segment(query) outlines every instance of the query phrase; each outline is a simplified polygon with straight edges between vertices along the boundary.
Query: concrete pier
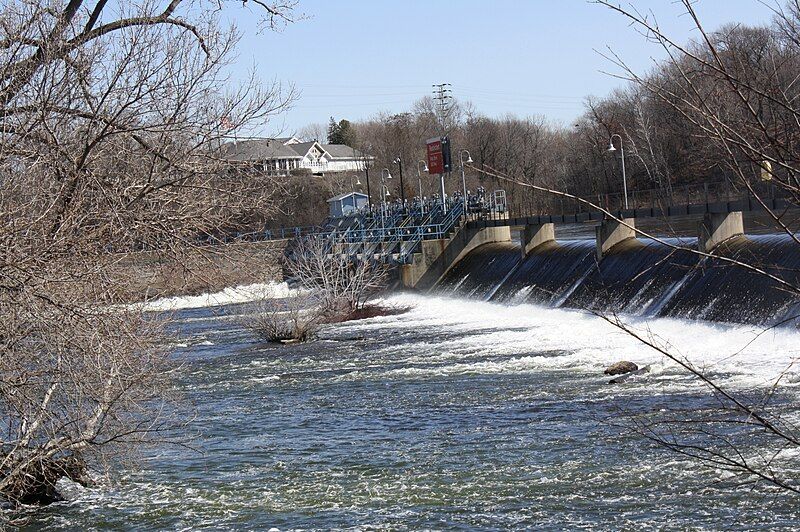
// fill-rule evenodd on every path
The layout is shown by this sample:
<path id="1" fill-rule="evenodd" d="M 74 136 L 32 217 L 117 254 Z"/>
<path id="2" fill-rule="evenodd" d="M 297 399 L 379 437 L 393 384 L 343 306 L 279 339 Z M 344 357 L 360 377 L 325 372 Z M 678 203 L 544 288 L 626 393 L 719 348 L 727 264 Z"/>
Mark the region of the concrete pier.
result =
<path id="1" fill-rule="evenodd" d="M 602 221 L 600 225 L 596 227 L 596 248 L 598 260 L 602 258 L 605 254 L 618 244 L 622 242 L 636 237 L 636 233 L 633 227 L 635 227 L 635 218 L 623 218 L 624 224 L 612 219 L 606 219 Z"/>
<path id="2" fill-rule="evenodd" d="M 538 225 L 526 225 L 521 228 L 520 233 L 521 255 L 526 256 L 536 248 L 544 244 L 555 240 L 555 223 L 545 223 Z"/>
<path id="3" fill-rule="evenodd" d="M 707 253 L 711 251 L 721 243 L 731 238 L 744 234 L 743 213 L 735 211 L 726 213 L 709 213 L 705 214 L 703 219 L 700 223 L 698 229 L 698 249 L 703 252 Z"/>
<path id="4" fill-rule="evenodd" d="M 454 265 L 472 250 L 483 244 L 511 241 L 511 231 L 509 226 L 476 229 L 461 227 L 450 239 L 424 240 L 420 242 L 420 252 L 414 253 L 412 263 L 400 266 L 400 277 L 402 285 L 407 288 L 426 289 L 433 287 L 447 272 Z"/>

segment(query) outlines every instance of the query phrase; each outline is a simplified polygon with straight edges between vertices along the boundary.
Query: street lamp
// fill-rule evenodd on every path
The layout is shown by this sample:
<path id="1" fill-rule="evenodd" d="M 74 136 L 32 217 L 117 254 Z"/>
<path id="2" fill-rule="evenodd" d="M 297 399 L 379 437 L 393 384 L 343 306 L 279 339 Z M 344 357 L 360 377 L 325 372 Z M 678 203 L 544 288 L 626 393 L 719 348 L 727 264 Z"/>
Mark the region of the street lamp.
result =
<path id="1" fill-rule="evenodd" d="M 462 201 L 464 201 L 464 211 L 465 217 L 467 214 L 467 193 L 465 177 L 465 170 L 464 166 L 465 162 L 463 156 L 466 153 L 468 157 L 466 161 L 467 165 L 473 163 L 473 161 L 468 150 L 462 149 L 460 152 L 459 156 L 461 164 L 462 183 L 463 189 L 463 196 Z"/>
<path id="2" fill-rule="evenodd" d="M 371 209 L 371 195 L 369 177 L 369 160 L 365 156 L 363 160 L 364 164 L 364 168 L 366 181 L 366 187 L 368 199 L 368 204 Z"/>
<path id="3" fill-rule="evenodd" d="M 384 220 L 386 207 L 386 198 L 390 196 L 389 188 L 385 181 L 392 178 L 391 174 L 388 168 L 383 168 L 381 175 L 381 213 L 382 227 L 386 228 Z"/>
<path id="4" fill-rule="evenodd" d="M 628 210 L 628 198 L 626 176 L 625 163 L 625 159 L 623 141 L 622 137 L 618 134 L 613 134 L 610 138 L 609 143 L 609 147 L 607 151 L 612 152 L 617 151 L 613 143 L 614 137 L 618 137 L 620 146 L 622 174 L 623 178 L 624 200 L 625 209 Z"/>
<path id="5" fill-rule="evenodd" d="M 393 162 L 399 166 L 400 181 L 401 195 L 401 203 L 405 209 L 405 197 L 404 193 L 403 172 L 403 167 L 401 158 L 397 157 Z"/>
<path id="6" fill-rule="evenodd" d="M 362 182 L 361 184 L 360 179 L 357 175 L 355 176 L 356 180 L 354 184 L 353 179 L 353 175 L 350 176 L 351 187 L 351 191 L 355 194 L 355 187 L 358 186 L 362 186 Z"/>
<path id="7" fill-rule="evenodd" d="M 425 161 L 421 160 L 418 163 L 417 168 L 419 187 L 419 195 L 421 210 L 421 214 L 425 213 L 423 192 L 421 176 L 421 171 L 428 172 L 429 170 Z M 420 164 L 425 168 L 420 169 Z"/>

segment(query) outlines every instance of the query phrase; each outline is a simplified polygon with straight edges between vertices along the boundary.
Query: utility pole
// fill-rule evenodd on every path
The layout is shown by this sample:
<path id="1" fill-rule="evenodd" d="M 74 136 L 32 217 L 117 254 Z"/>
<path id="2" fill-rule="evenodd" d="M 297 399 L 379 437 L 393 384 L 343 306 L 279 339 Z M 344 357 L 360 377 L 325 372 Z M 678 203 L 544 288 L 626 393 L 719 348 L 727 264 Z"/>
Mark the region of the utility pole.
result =
<path id="1" fill-rule="evenodd" d="M 365 176 L 366 184 L 368 199 L 368 205 L 371 205 L 370 182 L 369 184 L 369 161 L 367 156 L 363 156 L 364 167 L 365 171 Z"/>
<path id="2" fill-rule="evenodd" d="M 436 103 L 437 116 L 438 115 L 443 136 L 447 134 L 446 127 L 446 121 L 449 116 L 453 97 L 452 96 L 451 83 L 442 83 L 438 84 L 434 84 L 433 87 L 434 100 Z"/>
<path id="3" fill-rule="evenodd" d="M 433 84 L 434 101 L 436 102 L 436 109 L 440 124 L 442 138 L 447 137 L 447 119 L 449 118 L 452 101 L 452 91 L 450 83 Z M 443 172 L 440 176 L 441 187 L 440 185 L 441 201 L 444 209 L 446 212 L 445 175 Z M 449 178 L 449 170 L 447 173 Z"/>
<path id="4" fill-rule="evenodd" d="M 404 210 L 406 205 L 404 191 L 403 171 L 403 167 L 401 158 L 397 157 L 394 162 L 399 166 L 401 200 L 402 205 Z"/>

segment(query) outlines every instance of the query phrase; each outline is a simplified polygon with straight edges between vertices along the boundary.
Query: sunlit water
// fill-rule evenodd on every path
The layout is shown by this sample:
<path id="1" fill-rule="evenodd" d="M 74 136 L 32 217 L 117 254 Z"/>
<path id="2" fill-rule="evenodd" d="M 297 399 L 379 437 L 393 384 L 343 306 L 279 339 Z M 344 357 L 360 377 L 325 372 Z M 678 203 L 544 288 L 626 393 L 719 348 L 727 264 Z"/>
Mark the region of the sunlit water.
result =
<path id="1" fill-rule="evenodd" d="M 348 323 L 325 329 L 319 342 L 281 347 L 257 343 L 234 316 L 248 311 L 245 305 L 181 311 L 180 332 L 184 344 L 175 353 L 187 363 L 179 385 L 184 395 L 195 449 L 162 446 L 147 451 L 135 470 L 128 469 L 114 484 L 78 492 L 71 501 L 50 507 L 36 516 L 30 529 L 224 529 L 435 528 L 637 528 L 699 529 L 800 527 L 800 509 L 793 498 L 719 486 L 723 473 L 706 469 L 648 443 L 613 422 L 620 413 L 657 408 L 665 403 L 702 404 L 709 400 L 703 388 L 663 358 L 600 319 L 587 313 L 528 305 L 506 306 L 474 301 L 397 294 L 388 302 L 411 308 L 407 314 Z M 757 329 L 660 318 L 633 325 L 673 344 L 674 349 L 734 389 L 765 387 L 800 353 L 800 333 L 785 328 L 757 336 Z M 609 385 L 602 369 L 621 358 L 652 366 L 649 376 L 623 385 Z M 785 400 L 792 402 L 800 375 L 790 368 L 785 379 Z"/>

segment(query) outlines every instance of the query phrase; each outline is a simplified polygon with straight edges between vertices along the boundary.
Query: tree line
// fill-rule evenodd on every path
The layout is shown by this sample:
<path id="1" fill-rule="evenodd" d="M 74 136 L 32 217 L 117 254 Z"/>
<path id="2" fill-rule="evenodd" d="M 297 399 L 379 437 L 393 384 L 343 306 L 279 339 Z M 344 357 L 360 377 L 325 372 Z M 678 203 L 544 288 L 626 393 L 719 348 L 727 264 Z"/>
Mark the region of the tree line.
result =
<path id="1" fill-rule="evenodd" d="M 617 55 L 608 55 L 630 83 L 604 97 L 585 99 L 585 112 L 572 124 L 557 124 L 543 115 L 488 117 L 467 101 L 454 101 L 444 118 L 430 96 L 418 100 L 408 112 L 378 114 L 366 120 L 331 122 L 328 138 L 348 144 L 375 157 L 375 177 L 386 167 L 396 177 L 398 157 L 404 162 L 406 198 L 418 194 L 417 163 L 425 159 L 425 139 L 446 134 L 452 140 L 454 165 L 458 165 L 460 149 L 467 149 L 475 163 L 468 171 L 468 187 L 514 188 L 514 184 L 494 182 L 490 168 L 521 181 L 588 197 L 623 192 L 620 151 L 608 152 L 611 135 L 622 136 L 629 192 L 648 190 L 669 201 L 687 185 L 721 183 L 743 190 L 742 176 L 757 186 L 794 182 L 792 165 L 796 159 L 798 128 L 795 112 L 798 87 L 795 78 L 800 66 L 798 55 L 797 5 L 791 2 L 766 26 L 730 24 L 682 47 L 687 53 L 660 63 L 645 76 L 631 71 Z M 729 146 L 715 138 L 727 128 L 738 128 L 757 135 L 771 148 L 762 154 L 741 138 Z M 423 195 L 437 192 L 436 179 L 423 174 Z M 447 189 L 461 188 L 458 170 L 450 178 Z M 391 182 L 393 194 L 398 195 L 399 180 Z"/>

